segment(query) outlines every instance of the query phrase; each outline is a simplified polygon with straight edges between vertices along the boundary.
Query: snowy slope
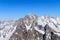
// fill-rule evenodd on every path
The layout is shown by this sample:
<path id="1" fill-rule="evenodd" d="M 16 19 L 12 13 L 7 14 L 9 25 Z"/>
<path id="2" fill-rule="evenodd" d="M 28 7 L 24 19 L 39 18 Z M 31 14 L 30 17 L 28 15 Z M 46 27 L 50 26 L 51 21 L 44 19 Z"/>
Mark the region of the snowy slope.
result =
<path id="1" fill-rule="evenodd" d="M 0 31 L 0 40 L 9 40 L 10 37 L 14 32 L 16 28 L 16 26 L 14 26 L 14 23 L 16 22 L 12 21 L 5 21 L 0 24 L 0 28 L 2 28 Z"/>
<path id="2" fill-rule="evenodd" d="M 23 18 L 23 22 L 25 25 L 27 31 L 31 29 L 32 28 L 33 30 L 33 28 L 41 34 L 45 34 L 44 30 L 38 28 L 38 26 L 36 28 L 35 22 L 37 22 L 37 26 L 38 25 L 42 25 L 42 28 L 44 28 L 46 24 L 47 24 L 50 29 L 51 27 L 52 32 L 56 35 L 60 36 L 60 17 L 54 17 L 56 18 L 48 16 L 47 15 L 43 16 L 38 17 L 40 16 L 36 16 L 32 14 L 30 15 L 28 15 Z M 18 25 L 14 25 L 16 21 L 1 21 L 0 24 L 0 40 L 9 40 L 11 36 L 12 36 L 15 31 L 17 26 L 19 25 L 17 24 Z M 33 23 L 33 21 L 34 21 L 34 22 Z M 20 23 L 20 25 L 21 25 L 21 24 Z M 33 26 L 32 27 L 32 25 L 33 25 Z"/>
<path id="3" fill-rule="evenodd" d="M 40 17 L 38 19 L 38 25 L 42 25 L 44 28 L 47 23 L 48 25 L 51 29 L 55 31 L 54 33 L 57 35 L 60 34 L 60 17 L 55 18 L 51 17 L 47 17 L 44 16 Z M 47 19 L 46 20 L 46 18 L 47 18 Z"/>

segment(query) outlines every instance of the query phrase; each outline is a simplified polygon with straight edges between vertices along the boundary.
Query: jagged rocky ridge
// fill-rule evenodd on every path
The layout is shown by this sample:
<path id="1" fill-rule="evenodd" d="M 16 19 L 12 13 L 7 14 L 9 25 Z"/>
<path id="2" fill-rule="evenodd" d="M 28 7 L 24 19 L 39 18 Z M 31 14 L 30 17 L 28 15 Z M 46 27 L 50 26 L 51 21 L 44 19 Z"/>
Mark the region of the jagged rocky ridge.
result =
<path id="1" fill-rule="evenodd" d="M 30 14 L 26 15 L 26 16 L 15 21 L 5 21 L 0 23 L 0 40 L 60 40 L 60 17 L 51 17 L 46 15 L 42 16 L 40 16 L 40 17 L 33 14 Z"/>

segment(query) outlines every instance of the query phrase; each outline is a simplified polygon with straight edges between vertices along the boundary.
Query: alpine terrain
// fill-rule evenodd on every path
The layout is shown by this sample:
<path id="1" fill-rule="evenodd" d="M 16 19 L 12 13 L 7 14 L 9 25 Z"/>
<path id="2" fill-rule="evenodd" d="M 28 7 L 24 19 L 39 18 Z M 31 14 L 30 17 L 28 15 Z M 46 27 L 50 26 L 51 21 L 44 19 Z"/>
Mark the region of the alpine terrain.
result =
<path id="1" fill-rule="evenodd" d="M 0 40 L 60 40 L 60 17 L 59 16 L 55 17 L 53 17 L 46 15 L 42 16 L 38 16 L 33 14 L 27 14 L 29 15 L 24 16 L 26 17 L 20 18 L 17 20 L 8 20 L 0 21 Z"/>

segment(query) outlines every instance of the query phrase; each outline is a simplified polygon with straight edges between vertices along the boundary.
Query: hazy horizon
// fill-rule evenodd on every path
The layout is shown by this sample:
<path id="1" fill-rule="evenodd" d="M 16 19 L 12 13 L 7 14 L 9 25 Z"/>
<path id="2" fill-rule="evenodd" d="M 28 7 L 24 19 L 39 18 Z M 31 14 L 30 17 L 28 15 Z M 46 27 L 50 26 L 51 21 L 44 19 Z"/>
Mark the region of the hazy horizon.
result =
<path id="1" fill-rule="evenodd" d="M 58 0 L 0 0 L 0 20 L 9 19 L 17 19 L 23 17 L 27 14 L 28 14 L 32 13 L 37 15 L 40 16 L 47 14 L 47 15 L 55 17 L 58 16 L 60 16 L 60 1 Z"/>

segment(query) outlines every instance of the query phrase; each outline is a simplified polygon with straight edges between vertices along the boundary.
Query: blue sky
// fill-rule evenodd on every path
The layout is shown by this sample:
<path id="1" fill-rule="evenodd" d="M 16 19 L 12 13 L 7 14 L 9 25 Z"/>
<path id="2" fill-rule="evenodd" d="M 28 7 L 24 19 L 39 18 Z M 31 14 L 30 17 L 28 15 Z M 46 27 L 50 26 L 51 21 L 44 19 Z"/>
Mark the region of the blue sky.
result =
<path id="1" fill-rule="evenodd" d="M 45 15 L 46 14 L 54 17 L 59 16 L 60 16 L 60 1 L 58 0 L 0 0 L 0 20 L 9 19 L 16 19 L 22 17 L 23 17 L 27 14 L 28 14 L 32 13 L 37 15 L 40 16 Z"/>

